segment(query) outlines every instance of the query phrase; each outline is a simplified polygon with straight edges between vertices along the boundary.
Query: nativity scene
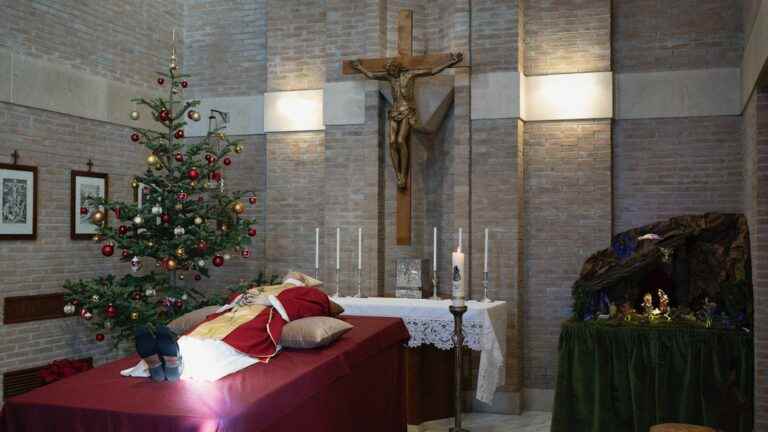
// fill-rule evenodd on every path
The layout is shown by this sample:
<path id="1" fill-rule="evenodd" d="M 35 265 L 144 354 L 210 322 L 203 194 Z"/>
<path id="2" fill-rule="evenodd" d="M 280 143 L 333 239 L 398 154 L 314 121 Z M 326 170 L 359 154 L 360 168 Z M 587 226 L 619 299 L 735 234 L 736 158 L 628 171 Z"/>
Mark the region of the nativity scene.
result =
<path id="1" fill-rule="evenodd" d="M 766 219 L 761 166 L 768 140 L 768 3 L 757 0 L 693 0 L 686 2 L 605 1 L 177 0 L 154 2 L 11 0 L 0 6 L 8 37 L 0 45 L 0 147 L 0 245 L 0 377 L 0 431 L 315 431 L 748 432 L 768 430 L 765 334 L 768 330 L 762 229 Z"/>

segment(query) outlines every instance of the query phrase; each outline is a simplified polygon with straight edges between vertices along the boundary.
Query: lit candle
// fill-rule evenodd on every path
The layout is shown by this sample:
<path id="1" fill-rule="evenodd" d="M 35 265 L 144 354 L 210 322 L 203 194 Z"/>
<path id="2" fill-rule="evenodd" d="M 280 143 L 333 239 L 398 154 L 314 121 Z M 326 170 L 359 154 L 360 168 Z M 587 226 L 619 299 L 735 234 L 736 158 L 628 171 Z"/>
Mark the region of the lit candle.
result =
<path id="1" fill-rule="evenodd" d="M 315 232 L 316 236 L 315 241 L 315 269 L 319 269 L 319 227 L 318 227 Z"/>
<path id="2" fill-rule="evenodd" d="M 488 228 L 485 228 L 484 253 L 484 273 L 488 273 L 488 258 L 489 238 L 489 232 Z"/>
<path id="3" fill-rule="evenodd" d="M 340 270 L 340 229 L 341 228 L 337 227 L 336 236 L 336 270 Z"/>
<path id="4" fill-rule="evenodd" d="M 358 228 L 358 270 L 361 270 L 362 266 L 362 228 Z"/>
<path id="5" fill-rule="evenodd" d="M 465 258 L 459 247 L 457 251 L 452 253 L 452 302 L 453 306 L 464 306 L 465 298 L 464 266 Z"/>
<path id="6" fill-rule="evenodd" d="M 433 272 L 437 272 L 437 229 L 435 226 L 433 229 Z"/>

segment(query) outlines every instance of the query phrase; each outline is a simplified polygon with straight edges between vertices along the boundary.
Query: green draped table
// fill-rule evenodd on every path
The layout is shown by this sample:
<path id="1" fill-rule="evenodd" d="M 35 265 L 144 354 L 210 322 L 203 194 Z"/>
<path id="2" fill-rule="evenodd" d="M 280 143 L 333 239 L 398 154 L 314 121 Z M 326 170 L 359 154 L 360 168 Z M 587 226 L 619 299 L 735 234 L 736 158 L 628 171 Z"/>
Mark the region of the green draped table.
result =
<path id="1" fill-rule="evenodd" d="M 748 401 L 734 413 L 739 432 L 751 432 L 753 424 L 752 400 L 754 380 L 753 337 L 747 332 L 696 328 L 683 328 L 666 325 L 611 325 L 607 323 L 567 322 L 563 326 L 559 342 L 559 354 L 555 401 L 551 432 L 648 432 L 651 425 L 668 422 L 679 422 L 716 427 L 720 418 L 727 386 Z"/>

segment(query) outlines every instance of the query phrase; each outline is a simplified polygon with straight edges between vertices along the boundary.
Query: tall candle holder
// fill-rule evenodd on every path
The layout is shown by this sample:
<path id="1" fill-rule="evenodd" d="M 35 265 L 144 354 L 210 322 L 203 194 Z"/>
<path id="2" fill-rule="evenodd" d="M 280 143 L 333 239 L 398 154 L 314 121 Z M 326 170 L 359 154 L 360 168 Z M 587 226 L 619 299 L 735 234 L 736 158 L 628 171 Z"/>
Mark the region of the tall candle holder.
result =
<path id="1" fill-rule="evenodd" d="M 482 283 L 483 289 L 483 297 L 481 300 L 482 303 L 489 303 L 493 301 L 488 297 L 489 279 L 489 272 L 485 271 L 483 275 L 483 279 Z"/>
<path id="2" fill-rule="evenodd" d="M 341 287 L 340 278 L 340 269 L 336 267 L 335 273 L 336 291 L 334 295 L 332 296 L 335 298 L 340 298 L 341 296 L 340 285 Z"/>
<path id="3" fill-rule="evenodd" d="M 438 300 L 442 299 L 438 296 L 438 276 L 436 271 L 433 271 L 432 275 L 433 295 L 429 298 L 432 300 Z"/>
<path id="4" fill-rule="evenodd" d="M 317 267 L 315 267 L 314 276 L 315 279 L 318 280 L 319 280 L 319 268 Z"/>
<path id="5" fill-rule="evenodd" d="M 366 297 L 362 292 L 362 271 L 359 267 L 357 270 L 357 293 L 352 297 L 359 298 L 366 298 Z"/>

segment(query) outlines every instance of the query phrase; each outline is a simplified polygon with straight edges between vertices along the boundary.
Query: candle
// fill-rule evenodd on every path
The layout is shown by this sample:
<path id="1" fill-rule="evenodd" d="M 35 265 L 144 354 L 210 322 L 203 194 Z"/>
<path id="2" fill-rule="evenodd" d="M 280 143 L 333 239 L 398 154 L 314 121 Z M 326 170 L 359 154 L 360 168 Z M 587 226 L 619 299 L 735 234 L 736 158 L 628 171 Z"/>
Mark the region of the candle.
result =
<path id="1" fill-rule="evenodd" d="M 336 270 L 340 270 L 340 229 L 341 228 L 337 227 L 336 236 Z"/>
<path id="2" fill-rule="evenodd" d="M 488 262 L 489 232 L 488 228 L 485 228 L 484 253 L 484 273 L 488 273 Z"/>
<path id="3" fill-rule="evenodd" d="M 362 266 L 362 228 L 358 228 L 358 270 L 361 270 Z"/>
<path id="4" fill-rule="evenodd" d="M 465 258 L 459 247 L 457 251 L 452 253 L 452 302 L 453 306 L 464 306 L 465 298 L 464 265 Z"/>
<path id="5" fill-rule="evenodd" d="M 319 228 L 316 228 L 315 245 L 315 269 L 318 269 L 319 267 Z"/>
<path id="6" fill-rule="evenodd" d="M 433 229 L 433 272 L 437 272 L 437 229 L 435 226 Z"/>
<path id="7" fill-rule="evenodd" d="M 458 245 L 458 250 L 460 253 L 462 246 L 462 228 L 459 228 Z"/>

